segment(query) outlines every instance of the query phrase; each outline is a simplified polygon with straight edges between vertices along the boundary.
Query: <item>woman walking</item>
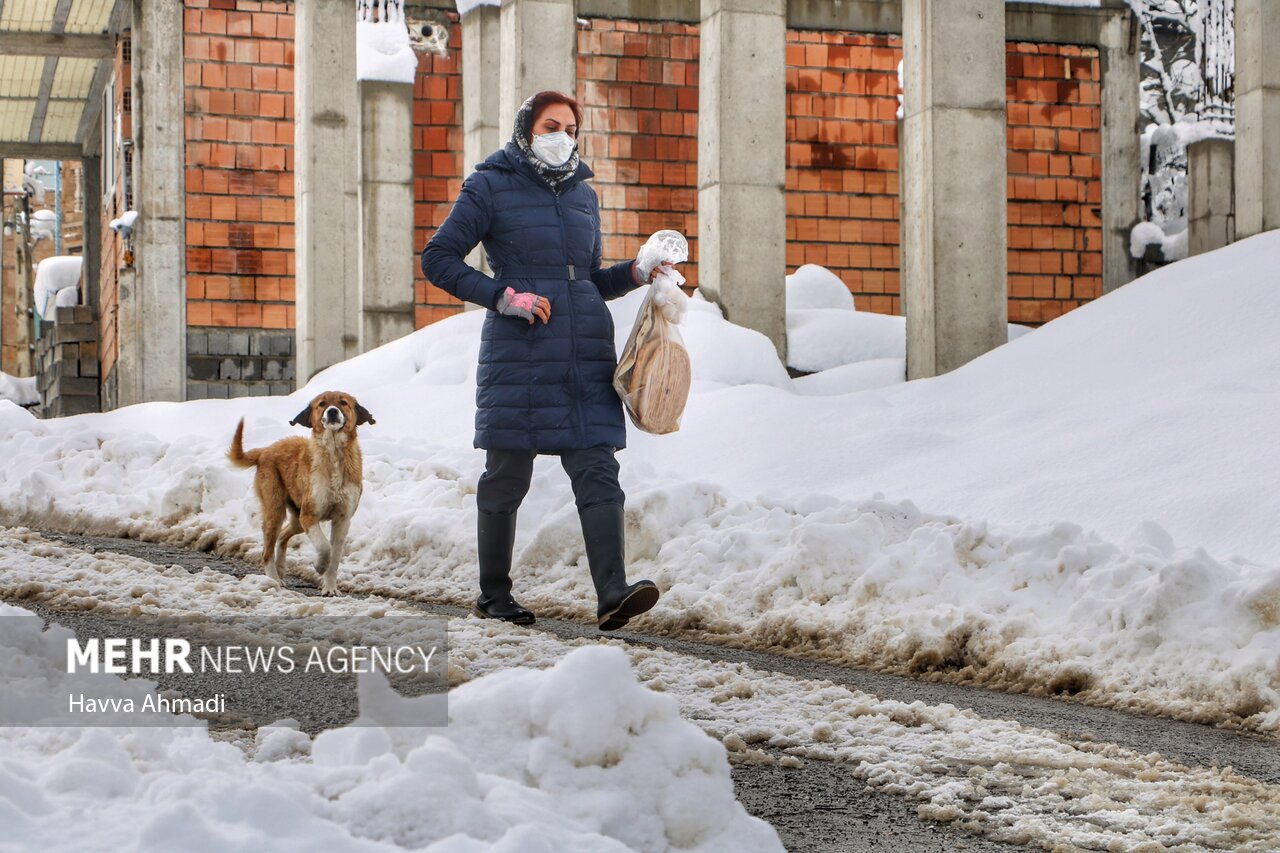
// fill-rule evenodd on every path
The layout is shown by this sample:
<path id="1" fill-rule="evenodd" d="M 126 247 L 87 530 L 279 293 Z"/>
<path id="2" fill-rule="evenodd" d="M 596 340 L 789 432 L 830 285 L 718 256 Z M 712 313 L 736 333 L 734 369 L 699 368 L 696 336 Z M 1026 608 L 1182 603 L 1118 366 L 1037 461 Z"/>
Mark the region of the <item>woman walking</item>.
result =
<path id="1" fill-rule="evenodd" d="M 611 385 L 616 365 L 613 320 L 604 300 L 617 298 L 647 282 L 656 264 L 650 258 L 601 267 L 602 247 L 598 198 L 586 181 L 593 173 L 576 152 L 581 112 L 576 101 L 556 91 L 543 91 L 526 100 L 517 113 L 511 139 L 467 176 L 452 210 L 422 252 L 422 267 L 427 280 L 454 296 L 489 309 L 483 327 L 478 371 L 475 446 L 486 450 L 486 467 L 477 487 L 479 583 L 475 614 L 526 625 L 536 618 L 512 597 L 510 573 L 517 511 L 529 488 L 536 455 L 558 455 L 572 483 L 598 603 L 599 630 L 614 630 L 653 607 L 660 593 L 649 579 L 627 584 L 624 557 L 624 494 L 619 484 L 616 451 L 625 447 L 626 433 L 621 401 Z M 493 278 L 467 265 L 464 259 L 481 241 L 494 273 Z"/>

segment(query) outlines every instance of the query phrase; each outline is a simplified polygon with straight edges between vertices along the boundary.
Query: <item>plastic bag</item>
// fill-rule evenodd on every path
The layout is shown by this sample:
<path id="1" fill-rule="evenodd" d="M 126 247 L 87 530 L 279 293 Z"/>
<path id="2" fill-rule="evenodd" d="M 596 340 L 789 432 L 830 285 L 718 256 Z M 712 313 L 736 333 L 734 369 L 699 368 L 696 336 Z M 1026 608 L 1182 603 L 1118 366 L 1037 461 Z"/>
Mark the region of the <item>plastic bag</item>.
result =
<path id="1" fill-rule="evenodd" d="M 654 291 L 651 287 L 642 304 L 614 375 L 613 384 L 634 425 L 645 432 L 661 435 L 677 431 L 687 401 L 691 383 L 691 361 L 677 327 L 666 318 L 662 309 L 653 302 Z"/>

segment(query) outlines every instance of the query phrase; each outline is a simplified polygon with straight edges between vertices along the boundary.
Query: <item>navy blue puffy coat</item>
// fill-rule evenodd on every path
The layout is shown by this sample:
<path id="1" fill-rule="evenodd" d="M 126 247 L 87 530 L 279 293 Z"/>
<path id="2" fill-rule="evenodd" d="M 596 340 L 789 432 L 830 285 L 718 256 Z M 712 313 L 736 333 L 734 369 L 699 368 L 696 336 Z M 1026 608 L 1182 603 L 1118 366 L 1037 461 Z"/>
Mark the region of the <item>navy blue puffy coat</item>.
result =
<path id="1" fill-rule="evenodd" d="M 477 377 L 476 448 L 552 451 L 603 446 L 625 448 L 626 431 L 622 403 L 611 385 L 616 363 L 613 320 L 605 302 L 636 288 L 631 260 L 602 269 L 599 205 L 595 191 L 583 181 L 594 174 L 583 162 L 557 195 L 527 162 L 517 146 L 509 142 L 468 175 L 451 211 L 422 252 L 422 267 L 427 280 L 454 296 L 490 309 L 484 322 Z M 493 308 L 507 286 L 546 297 L 551 302 L 551 321 L 546 324 L 498 314 Z M 463 259 L 481 242 L 498 280 L 470 267 Z M 576 279 L 569 279 L 568 265 L 573 265 Z"/>

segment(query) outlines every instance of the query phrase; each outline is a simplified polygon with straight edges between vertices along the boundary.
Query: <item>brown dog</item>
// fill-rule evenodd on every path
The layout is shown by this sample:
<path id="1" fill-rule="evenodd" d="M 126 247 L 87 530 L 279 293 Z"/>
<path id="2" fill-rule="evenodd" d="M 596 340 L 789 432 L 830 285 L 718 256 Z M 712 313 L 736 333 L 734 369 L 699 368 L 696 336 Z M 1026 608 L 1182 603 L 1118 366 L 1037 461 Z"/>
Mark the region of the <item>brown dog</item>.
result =
<path id="1" fill-rule="evenodd" d="M 282 439 L 262 449 L 243 450 L 244 419 L 239 422 L 227 456 L 233 465 L 242 468 L 256 467 L 255 488 L 262 506 L 263 544 L 263 565 L 268 577 L 280 582 L 288 543 L 295 534 L 306 531 L 317 552 L 316 568 L 324 595 L 337 595 L 336 575 L 350 523 L 362 495 L 362 458 L 355 433 L 359 424 L 375 424 L 374 418 L 350 394 L 327 391 L 316 396 L 289 424 L 311 428 L 311 438 L 293 437 Z M 326 541 L 318 522 L 330 521 L 330 537 Z M 281 530 L 287 514 L 287 525 Z"/>

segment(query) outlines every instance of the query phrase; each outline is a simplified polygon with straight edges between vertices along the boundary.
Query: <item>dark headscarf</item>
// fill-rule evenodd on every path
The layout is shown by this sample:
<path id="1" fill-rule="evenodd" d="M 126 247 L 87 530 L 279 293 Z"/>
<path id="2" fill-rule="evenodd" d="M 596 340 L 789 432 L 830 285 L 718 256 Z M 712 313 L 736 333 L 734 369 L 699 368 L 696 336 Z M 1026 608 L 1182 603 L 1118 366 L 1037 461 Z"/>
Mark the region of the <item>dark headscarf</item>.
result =
<path id="1" fill-rule="evenodd" d="M 531 147 L 529 140 L 533 123 L 535 118 L 532 113 L 533 95 L 522 104 L 517 113 L 510 144 L 514 144 L 542 178 L 558 194 L 563 183 L 573 177 L 579 165 L 579 153 L 576 148 L 565 163 L 557 167 L 548 164 L 536 156 Z"/>

